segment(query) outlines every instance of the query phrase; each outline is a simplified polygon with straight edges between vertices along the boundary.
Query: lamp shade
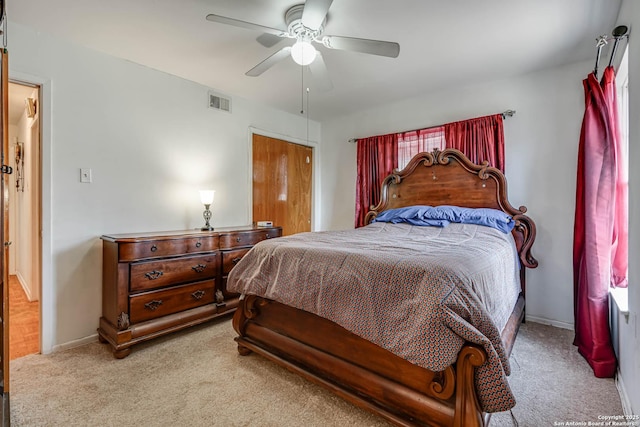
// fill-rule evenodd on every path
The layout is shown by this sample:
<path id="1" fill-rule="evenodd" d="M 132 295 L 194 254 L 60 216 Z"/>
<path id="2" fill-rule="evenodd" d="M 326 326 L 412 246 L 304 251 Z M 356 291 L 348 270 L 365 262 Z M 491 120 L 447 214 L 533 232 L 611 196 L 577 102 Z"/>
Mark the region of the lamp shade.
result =
<path id="1" fill-rule="evenodd" d="M 296 63 L 303 66 L 308 65 L 313 62 L 316 56 L 316 50 L 314 46 L 310 43 L 306 41 L 297 41 L 291 48 L 291 56 Z"/>
<path id="2" fill-rule="evenodd" d="M 214 199 L 215 190 L 200 190 L 200 197 L 202 204 L 207 205 L 211 205 Z"/>

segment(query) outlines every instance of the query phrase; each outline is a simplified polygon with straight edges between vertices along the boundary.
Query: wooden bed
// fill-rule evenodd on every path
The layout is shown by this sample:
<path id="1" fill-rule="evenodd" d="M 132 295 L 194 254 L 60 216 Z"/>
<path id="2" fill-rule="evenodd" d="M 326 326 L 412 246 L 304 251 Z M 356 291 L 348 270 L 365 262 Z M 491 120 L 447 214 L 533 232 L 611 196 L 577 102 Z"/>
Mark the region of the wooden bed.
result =
<path id="1" fill-rule="evenodd" d="M 447 426 L 468 427 L 486 425 L 491 414 L 482 413 L 474 383 L 474 370 L 485 362 L 487 354 L 481 346 L 467 342 L 457 356 L 457 361 L 443 371 L 435 372 L 415 365 L 321 317 L 265 298 L 247 295 L 241 302 L 233 318 L 233 326 L 239 335 L 236 339 L 239 353 L 245 355 L 255 352 L 314 382 L 323 386 L 350 402 L 377 414 L 395 424 L 406 426 Z M 384 210 L 415 205 L 454 205 L 474 208 L 487 207 L 501 210 L 511 215 L 516 222 L 513 234 L 522 267 L 535 268 L 538 263 L 530 253 L 535 237 L 535 223 L 525 214 L 526 207 L 515 209 L 507 200 L 506 180 L 499 170 L 483 165 L 474 165 L 459 150 L 447 149 L 430 153 L 421 153 L 412 159 L 406 168 L 387 177 L 382 186 L 380 203 L 371 209 L 367 217 L 368 223 Z M 510 353 L 520 324 L 524 317 L 525 268 L 520 268 L 522 291 L 501 336 L 506 352 Z"/>

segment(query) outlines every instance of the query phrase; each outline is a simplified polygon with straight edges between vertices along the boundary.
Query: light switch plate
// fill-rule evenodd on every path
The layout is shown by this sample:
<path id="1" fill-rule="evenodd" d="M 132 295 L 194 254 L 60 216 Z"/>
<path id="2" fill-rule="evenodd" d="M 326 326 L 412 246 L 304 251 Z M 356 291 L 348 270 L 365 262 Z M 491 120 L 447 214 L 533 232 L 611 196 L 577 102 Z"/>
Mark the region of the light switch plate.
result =
<path id="1" fill-rule="evenodd" d="M 80 171 L 80 182 L 83 183 L 91 183 L 92 181 L 92 170 L 89 168 L 81 168 Z"/>

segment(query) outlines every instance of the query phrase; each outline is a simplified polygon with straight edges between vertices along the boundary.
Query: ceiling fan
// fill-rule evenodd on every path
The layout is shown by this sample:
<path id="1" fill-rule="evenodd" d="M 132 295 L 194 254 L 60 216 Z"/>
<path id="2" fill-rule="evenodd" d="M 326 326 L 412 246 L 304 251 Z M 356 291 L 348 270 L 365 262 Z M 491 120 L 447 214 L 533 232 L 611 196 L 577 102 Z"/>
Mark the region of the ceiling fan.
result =
<path id="1" fill-rule="evenodd" d="M 303 4 L 294 5 L 286 11 L 285 16 L 286 30 L 268 27 L 236 19 L 213 14 L 206 15 L 206 19 L 210 21 L 263 32 L 257 39 L 264 47 L 271 47 L 283 39 L 287 38 L 297 40 L 292 46 L 287 46 L 274 53 L 245 73 L 248 76 L 259 76 L 278 62 L 290 56 L 298 64 L 303 66 L 309 65 L 311 73 L 321 81 L 321 89 L 329 90 L 332 86 L 324 61 L 320 52 L 311 43 L 318 43 L 327 48 L 358 52 L 394 58 L 398 57 L 400 48 L 398 43 L 392 42 L 331 35 L 324 35 L 324 26 L 326 22 L 326 17 L 333 0 L 308 0 Z"/>

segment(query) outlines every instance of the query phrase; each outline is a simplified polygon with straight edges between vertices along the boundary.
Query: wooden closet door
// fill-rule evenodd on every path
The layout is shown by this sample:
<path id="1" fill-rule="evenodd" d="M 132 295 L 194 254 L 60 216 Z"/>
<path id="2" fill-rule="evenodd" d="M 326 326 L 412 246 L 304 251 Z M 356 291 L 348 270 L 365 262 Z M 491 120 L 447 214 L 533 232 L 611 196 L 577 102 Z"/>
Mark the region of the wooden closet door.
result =
<path id="1" fill-rule="evenodd" d="M 283 236 L 311 230 L 311 201 L 313 150 L 309 147 L 265 136 L 253 134 L 253 221 L 273 221 L 274 225 L 281 226 L 283 230 Z"/>

